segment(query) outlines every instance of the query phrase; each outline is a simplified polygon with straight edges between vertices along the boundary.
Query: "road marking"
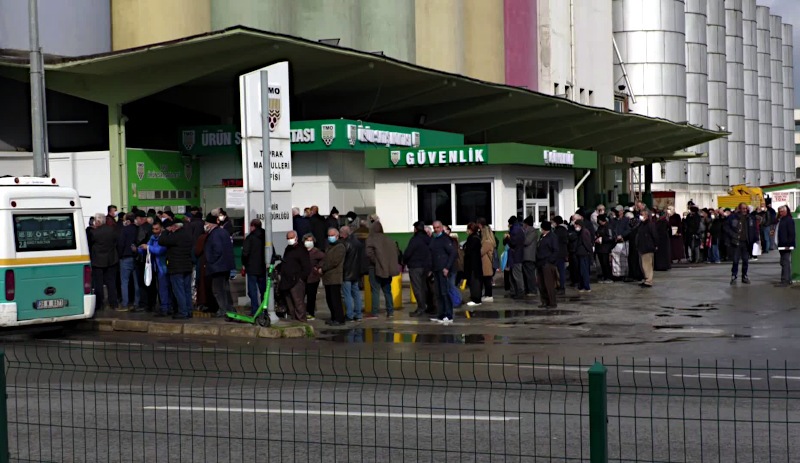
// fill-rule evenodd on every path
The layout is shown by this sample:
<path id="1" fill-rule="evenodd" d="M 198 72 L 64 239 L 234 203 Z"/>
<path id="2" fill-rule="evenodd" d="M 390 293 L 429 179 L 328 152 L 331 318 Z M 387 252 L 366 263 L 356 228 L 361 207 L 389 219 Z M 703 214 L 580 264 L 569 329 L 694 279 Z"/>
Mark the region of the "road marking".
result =
<path id="1" fill-rule="evenodd" d="M 144 406 L 144 410 L 165 411 L 178 411 L 222 413 L 280 414 L 318 416 L 346 416 L 384 418 L 423 419 L 474 421 L 519 421 L 518 417 L 461 414 L 438 414 L 404 413 L 373 412 L 365 411 L 323 410 L 281 409 L 268 409 L 225 407 Z"/>
<path id="2" fill-rule="evenodd" d="M 771 376 L 772 379 L 776 379 L 795 380 L 800 380 L 800 376 L 785 376 L 778 375 L 774 376 Z"/>
<path id="3" fill-rule="evenodd" d="M 668 374 L 667 373 L 663 371 L 649 370 L 643 370 L 635 369 L 633 370 L 625 370 L 621 371 L 624 373 L 645 374 L 664 375 Z"/>
<path id="4" fill-rule="evenodd" d="M 762 378 L 752 377 L 752 378 L 742 374 L 725 374 L 703 373 L 698 374 L 674 374 L 671 376 L 676 377 L 696 378 L 705 379 L 720 379 L 741 380 L 745 380 L 760 381 Z"/>

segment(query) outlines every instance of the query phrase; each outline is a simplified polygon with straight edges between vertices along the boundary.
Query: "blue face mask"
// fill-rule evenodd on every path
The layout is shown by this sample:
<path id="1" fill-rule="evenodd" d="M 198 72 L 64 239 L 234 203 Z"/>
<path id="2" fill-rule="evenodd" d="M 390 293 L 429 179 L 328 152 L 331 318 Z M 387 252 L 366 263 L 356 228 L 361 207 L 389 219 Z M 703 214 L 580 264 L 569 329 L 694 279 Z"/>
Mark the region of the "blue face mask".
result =
<path id="1" fill-rule="evenodd" d="M 328 236 L 328 239 L 329 243 L 336 243 L 337 239 L 337 237 L 333 236 Z"/>
<path id="2" fill-rule="evenodd" d="M 437 238 L 442 236 L 443 234 L 443 232 L 439 232 L 434 235 Z"/>

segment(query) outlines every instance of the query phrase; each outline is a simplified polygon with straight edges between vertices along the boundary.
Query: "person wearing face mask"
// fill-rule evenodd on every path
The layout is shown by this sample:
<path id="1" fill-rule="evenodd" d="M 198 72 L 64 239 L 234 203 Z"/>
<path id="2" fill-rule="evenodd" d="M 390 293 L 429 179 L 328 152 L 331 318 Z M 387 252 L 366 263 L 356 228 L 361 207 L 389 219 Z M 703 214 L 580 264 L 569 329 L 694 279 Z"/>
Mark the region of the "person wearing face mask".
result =
<path id="1" fill-rule="evenodd" d="M 339 217 L 339 210 L 334 206 L 331 210 L 329 215 L 326 220 L 326 225 L 328 229 L 333 228 L 338 229 L 340 228 Z"/>
<path id="2" fill-rule="evenodd" d="M 320 281 L 321 279 L 320 275 L 321 265 L 325 255 L 316 245 L 314 235 L 308 232 L 303 238 L 304 248 L 308 251 L 310 260 L 311 269 L 306 284 L 306 304 L 307 320 L 314 320 L 316 311 L 316 303 Z"/>
<path id="3" fill-rule="evenodd" d="M 280 276 L 279 289 L 284 296 L 287 309 L 287 317 L 297 321 L 307 322 L 305 298 L 306 294 L 306 284 L 311 268 L 311 261 L 309 253 L 305 247 L 300 245 L 296 231 L 290 231 L 286 233 L 287 246 L 282 257 Z"/>
<path id="4" fill-rule="evenodd" d="M 258 309 L 266 291 L 266 275 L 267 271 L 265 257 L 265 232 L 259 219 L 253 219 L 250 223 L 250 232 L 244 242 L 242 249 L 242 265 L 247 277 L 247 291 L 251 306 L 251 316 L 255 314 Z"/>
<path id="5" fill-rule="evenodd" d="M 711 223 L 709 229 L 711 244 L 709 251 L 709 258 L 708 263 L 717 264 L 721 263 L 720 247 L 723 234 L 724 219 L 721 215 L 717 215 L 718 211 L 713 211 L 710 215 Z"/>
<path id="6" fill-rule="evenodd" d="M 229 233 L 223 228 L 218 225 L 218 218 L 209 214 L 206 218 L 205 230 L 207 235 L 204 251 L 206 259 L 206 272 L 211 280 L 212 293 L 219 307 L 216 317 L 224 317 L 227 312 L 233 312 L 233 302 L 230 290 L 230 273 L 235 267 L 232 242 Z"/>
<path id="7" fill-rule="evenodd" d="M 575 221 L 574 226 L 577 237 L 575 252 L 578 262 L 579 270 L 578 291 L 581 293 L 591 292 L 590 283 L 590 269 L 594 251 L 592 243 L 592 236 L 588 229 L 584 227 L 584 221 L 580 219 Z"/>
<path id="8" fill-rule="evenodd" d="M 640 216 L 640 224 L 638 228 L 636 242 L 637 240 L 637 250 L 639 254 L 641 268 L 644 278 L 640 286 L 644 288 L 651 288 L 653 284 L 654 255 L 657 250 L 657 234 L 655 224 L 651 219 L 649 210 L 643 209 Z"/>
<path id="9" fill-rule="evenodd" d="M 330 228 L 327 233 L 328 248 L 322 262 L 320 272 L 322 276 L 322 281 L 325 287 L 326 302 L 331 313 L 331 319 L 325 323 L 332 326 L 341 326 L 345 324 L 345 315 L 342 303 L 342 287 L 344 272 L 344 265 L 346 254 L 346 250 L 345 246 L 341 241 L 339 231 L 334 228 Z"/>
<path id="10" fill-rule="evenodd" d="M 361 321 L 363 317 L 363 309 L 361 293 L 359 288 L 359 284 L 363 279 L 364 275 L 368 273 L 365 258 L 365 250 L 363 245 L 352 232 L 349 226 L 343 226 L 340 230 L 340 237 L 345 246 L 346 253 L 345 257 L 342 290 L 343 291 L 346 313 L 346 321 L 353 322 Z"/>

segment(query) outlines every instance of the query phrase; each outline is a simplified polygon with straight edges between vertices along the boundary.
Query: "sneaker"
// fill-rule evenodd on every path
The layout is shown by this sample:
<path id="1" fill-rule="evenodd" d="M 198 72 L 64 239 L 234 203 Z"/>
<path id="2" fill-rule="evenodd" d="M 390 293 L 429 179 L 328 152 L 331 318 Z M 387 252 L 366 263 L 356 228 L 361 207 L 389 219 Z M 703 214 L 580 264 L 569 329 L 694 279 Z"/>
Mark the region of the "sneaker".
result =
<path id="1" fill-rule="evenodd" d="M 449 318 L 446 317 L 440 321 L 443 325 L 448 325 L 453 323 L 453 320 Z"/>
<path id="2" fill-rule="evenodd" d="M 494 298 L 492 297 L 487 297 L 485 296 L 481 298 L 482 303 L 483 302 L 494 302 Z"/>
<path id="3" fill-rule="evenodd" d="M 750 284 L 750 281 L 748 277 L 747 276 L 743 276 L 742 279 L 742 283 L 746 284 Z"/>
<path id="4" fill-rule="evenodd" d="M 315 320 L 315 316 L 313 315 L 307 315 L 306 318 L 306 320 Z"/>
<path id="5" fill-rule="evenodd" d="M 735 276 L 732 276 L 730 283 L 730 285 L 735 285 L 737 281 L 737 276 L 733 275 Z"/>
<path id="6" fill-rule="evenodd" d="M 443 320 L 439 318 L 430 318 L 430 321 L 434 322 L 441 323 Z"/>
<path id="7" fill-rule="evenodd" d="M 394 314 L 392 313 L 388 313 L 386 316 L 387 319 L 392 319 L 394 318 Z"/>
<path id="8" fill-rule="evenodd" d="M 482 303 L 478 303 L 471 301 L 469 301 L 466 305 L 470 307 L 480 306 L 481 304 Z"/>

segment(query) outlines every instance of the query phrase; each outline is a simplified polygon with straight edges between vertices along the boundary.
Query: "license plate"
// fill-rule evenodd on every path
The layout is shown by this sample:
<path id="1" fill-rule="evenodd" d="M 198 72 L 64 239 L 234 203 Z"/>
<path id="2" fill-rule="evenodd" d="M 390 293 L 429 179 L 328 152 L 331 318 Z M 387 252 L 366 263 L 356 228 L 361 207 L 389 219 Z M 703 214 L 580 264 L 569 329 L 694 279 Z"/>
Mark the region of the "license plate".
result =
<path id="1" fill-rule="evenodd" d="M 68 305 L 68 301 L 65 299 L 51 299 L 49 300 L 39 300 L 35 302 L 36 309 L 58 309 L 66 307 Z"/>

